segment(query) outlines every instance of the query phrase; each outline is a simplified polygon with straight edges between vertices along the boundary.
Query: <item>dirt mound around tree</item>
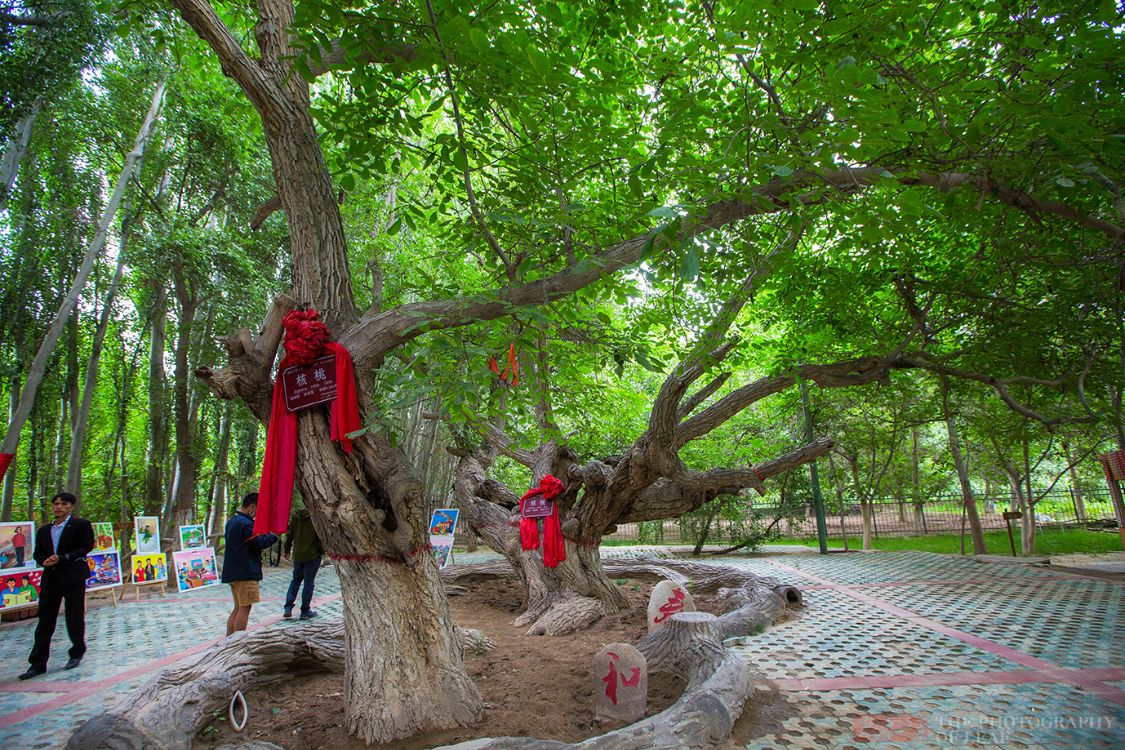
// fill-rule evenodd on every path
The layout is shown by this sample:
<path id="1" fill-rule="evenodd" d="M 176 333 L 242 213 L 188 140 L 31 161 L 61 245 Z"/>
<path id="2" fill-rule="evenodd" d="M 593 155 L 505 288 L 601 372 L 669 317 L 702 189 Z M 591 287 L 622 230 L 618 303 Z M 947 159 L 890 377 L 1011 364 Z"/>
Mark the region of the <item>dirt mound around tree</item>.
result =
<path id="1" fill-rule="evenodd" d="M 636 642 L 647 634 L 645 613 L 652 585 L 634 581 L 618 581 L 633 606 L 628 610 L 600 619 L 591 629 L 561 637 L 527 636 L 511 624 L 520 610 L 521 596 L 519 583 L 501 579 L 468 584 L 468 593 L 450 597 L 450 609 L 457 625 L 478 629 L 497 643 L 493 651 L 470 651 L 465 654 L 466 666 L 486 702 L 485 718 L 475 726 L 424 733 L 385 745 L 368 746 L 348 735 L 344 727 L 344 685 L 342 675 L 323 674 L 301 677 L 252 691 L 246 696 L 251 716 L 243 734 L 233 733 L 225 716 L 218 716 L 196 736 L 199 748 L 250 740 L 266 740 L 291 749 L 332 748 L 336 750 L 420 750 L 482 737 L 519 736 L 575 742 L 609 731 L 620 725 L 593 721 L 595 683 L 591 672 L 595 653 L 608 642 Z M 668 674 L 649 674 L 648 716 L 670 707 L 683 692 L 685 682 Z M 766 717 L 784 706 L 769 699 L 747 709 L 736 730 L 736 738 L 744 737 Z M 719 614 L 719 605 L 712 595 L 695 595 L 698 609 Z"/>

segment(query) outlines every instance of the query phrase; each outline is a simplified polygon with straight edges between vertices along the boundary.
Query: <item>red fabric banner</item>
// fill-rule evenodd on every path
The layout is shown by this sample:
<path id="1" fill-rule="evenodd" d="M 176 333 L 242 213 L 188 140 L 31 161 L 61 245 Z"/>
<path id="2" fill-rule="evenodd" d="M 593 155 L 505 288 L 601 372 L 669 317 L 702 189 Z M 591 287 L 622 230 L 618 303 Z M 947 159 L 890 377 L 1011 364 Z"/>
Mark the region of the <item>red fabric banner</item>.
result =
<path id="1" fill-rule="evenodd" d="M 541 479 L 539 486 L 531 488 L 520 500 L 520 537 L 522 550 L 532 550 L 539 547 L 539 536 L 536 518 L 522 517 L 524 500 L 541 494 L 545 499 L 550 500 L 561 494 L 564 488 L 562 482 L 549 473 Z M 543 557 L 545 567 L 553 568 L 566 559 L 565 543 L 561 530 L 557 503 L 554 503 L 551 515 L 543 519 Z"/>
<path id="2" fill-rule="evenodd" d="M 0 453 L 0 481 L 5 476 L 6 472 L 14 458 L 14 454 L 4 453 Z"/>
<path id="3" fill-rule="evenodd" d="M 328 351 L 335 356 L 337 395 L 330 408 L 330 439 L 337 441 L 346 452 L 352 452 L 352 442 L 346 435 L 359 429 L 360 424 L 352 358 L 347 348 L 328 340 L 328 330 L 315 310 L 292 311 L 284 317 L 286 357 L 279 364 L 279 371 L 292 366 L 307 364 Z M 281 534 L 286 532 L 291 508 L 297 448 L 297 415 L 286 408 L 282 382 L 280 376 L 275 382 L 254 530 L 255 534 L 273 533 Z"/>

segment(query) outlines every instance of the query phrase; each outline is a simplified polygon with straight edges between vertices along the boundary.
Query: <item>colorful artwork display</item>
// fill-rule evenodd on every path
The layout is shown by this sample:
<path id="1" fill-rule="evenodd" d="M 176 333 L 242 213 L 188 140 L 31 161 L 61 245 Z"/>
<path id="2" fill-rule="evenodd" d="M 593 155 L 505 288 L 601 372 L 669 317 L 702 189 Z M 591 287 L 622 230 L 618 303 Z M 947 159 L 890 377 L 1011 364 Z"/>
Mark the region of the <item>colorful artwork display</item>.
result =
<path id="1" fill-rule="evenodd" d="M 452 551 L 457 523 L 459 519 L 459 509 L 435 509 L 429 526 L 430 542 L 435 554 L 440 569 L 445 567 L 451 563 L 453 556 Z"/>
<path id="2" fill-rule="evenodd" d="M 173 552 L 173 566 L 176 572 L 178 591 L 184 592 L 200 588 L 219 585 L 219 579 L 214 548 L 186 549 Z"/>
<path id="3" fill-rule="evenodd" d="M 142 555 L 133 555 L 130 568 L 134 583 L 148 583 L 166 581 L 168 577 L 167 568 L 167 561 L 164 554 L 146 554 Z"/>
<path id="4" fill-rule="evenodd" d="M 442 569 L 451 563 L 453 542 L 452 538 L 446 539 L 439 537 L 431 537 L 431 544 L 434 550 L 435 556 L 439 565 L 439 569 Z"/>
<path id="5" fill-rule="evenodd" d="M 206 547 L 206 535 L 204 525 L 185 525 L 179 527 L 180 545 L 180 550 L 186 550 Z"/>
<path id="6" fill-rule="evenodd" d="M 459 516 L 459 510 L 455 509 L 438 509 L 433 512 L 430 525 L 429 532 L 430 536 L 443 535 L 454 536 Z"/>
<path id="7" fill-rule="evenodd" d="M 94 552 L 103 552 L 115 550 L 117 547 L 114 531 L 112 523 L 106 522 L 96 522 L 92 524 L 95 538 L 95 543 Z"/>
<path id="8" fill-rule="evenodd" d="M 91 552 L 86 559 L 90 569 L 90 576 L 86 582 L 87 591 L 93 591 L 122 585 L 122 574 L 120 562 L 120 553 L 116 550 L 105 552 Z"/>
<path id="9" fill-rule="evenodd" d="M 35 567 L 33 552 L 36 530 L 33 522 L 23 522 L 0 523 L 0 570 L 31 568 Z"/>
<path id="10" fill-rule="evenodd" d="M 15 572 L 11 572 L 0 575 L 0 611 L 8 611 L 34 605 L 38 603 L 43 570 L 39 568 L 31 568 Z"/>
<path id="11" fill-rule="evenodd" d="M 159 518 L 155 516 L 138 516 L 134 518 L 135 530 L 135 549 L 137 555 L 145 555 L 159 553 L 161 550 L 159 532 Z"/>

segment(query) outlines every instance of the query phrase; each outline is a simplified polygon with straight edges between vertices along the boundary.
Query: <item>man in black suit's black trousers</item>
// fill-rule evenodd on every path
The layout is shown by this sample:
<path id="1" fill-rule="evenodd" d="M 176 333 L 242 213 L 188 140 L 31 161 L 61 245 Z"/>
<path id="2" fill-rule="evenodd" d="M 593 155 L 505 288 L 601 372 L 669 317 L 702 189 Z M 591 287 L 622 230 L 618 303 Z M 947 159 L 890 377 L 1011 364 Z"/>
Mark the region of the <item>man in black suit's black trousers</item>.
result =
<path id="1" fill-rule="evenodd" d="M 37 532 L 34 555 L 36 563 L 44 568 L 40 589 L 38 622 L 35 633 L 35 642 L 29 658 L 30 667 L 19 679 L 28 679 L 45 673 L 50 651 L 50 642 L 56 628 L 60 607 L 65 600 L 65 618 L 68 635 L 72 643 L 66 669 L 77 667 L 86 651 L 85 639 L 85 596 L 89 567 L 85 558 L 95 545 L 92 526 L 89 521 L 71 515 L 77 500 L 71 493 L 60 493 L 52 499 L 53 524 L 44 525 Z"/>

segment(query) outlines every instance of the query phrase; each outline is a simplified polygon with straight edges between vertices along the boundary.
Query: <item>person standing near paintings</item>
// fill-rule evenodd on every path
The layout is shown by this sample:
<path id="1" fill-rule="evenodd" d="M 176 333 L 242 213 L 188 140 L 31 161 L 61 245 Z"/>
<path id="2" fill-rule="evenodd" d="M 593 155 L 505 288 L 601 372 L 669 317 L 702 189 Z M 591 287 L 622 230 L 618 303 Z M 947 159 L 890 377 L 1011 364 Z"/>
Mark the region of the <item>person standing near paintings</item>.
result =
<path id="1" fill-rule="evenodd" d="M 316 617 L 318 613 L 311 609 L 315 578 L 322 562 L 323 548 L 312 522 L 309 511 L 305 508 L 299 508 L 290 521 L 284 544 L 284 554 L 287 560 L 292 556 L 293 574 L 283 609 L 283 618 L 291 618 L 298 591 L 303 583 L 300 619 L 310 619 Z"/>
<path id="2" fill-rule="evenodd" d="M 252 606 L 260 601 L 260 582 L 262 578 L 261 553 L 279 540 L 275 534 L 254 535 L 253 529 L 258 500 L 258 493 L 248 493 L 243 499 L 240 509 L 227 521 L 225 528 L 225 544 L 222 583 L 230 584 L 235 607 L 228 617 L 226 635 L 246 629 Z"/>
<path id="3" fill-rule="evenodd" d="M 78 667 L 86 651 L 85 636 L 85 605 L 86 579 L 91 575 L 85 557 L 94 547 L 93 528 L 89 521 L 72 515 L 78 500 L 72 493 L 63 492 L 52 497 L 51 506 L 54 522 L 43 526 L 38 530 L 35 547 L 35 562 L 44 569 L 40 585 L 39 616 L 34 638 L 34 645 L 28 660 L 30 665 L 27 671 L 19 676 L 22 681 L 46 673 L 51 640 L 56 627 L 60 608 L 65 601 L 65 619 L 67 632 L 72 644 L 69 650 L 69 659 L 64 668 L 69 670 Z"/>

